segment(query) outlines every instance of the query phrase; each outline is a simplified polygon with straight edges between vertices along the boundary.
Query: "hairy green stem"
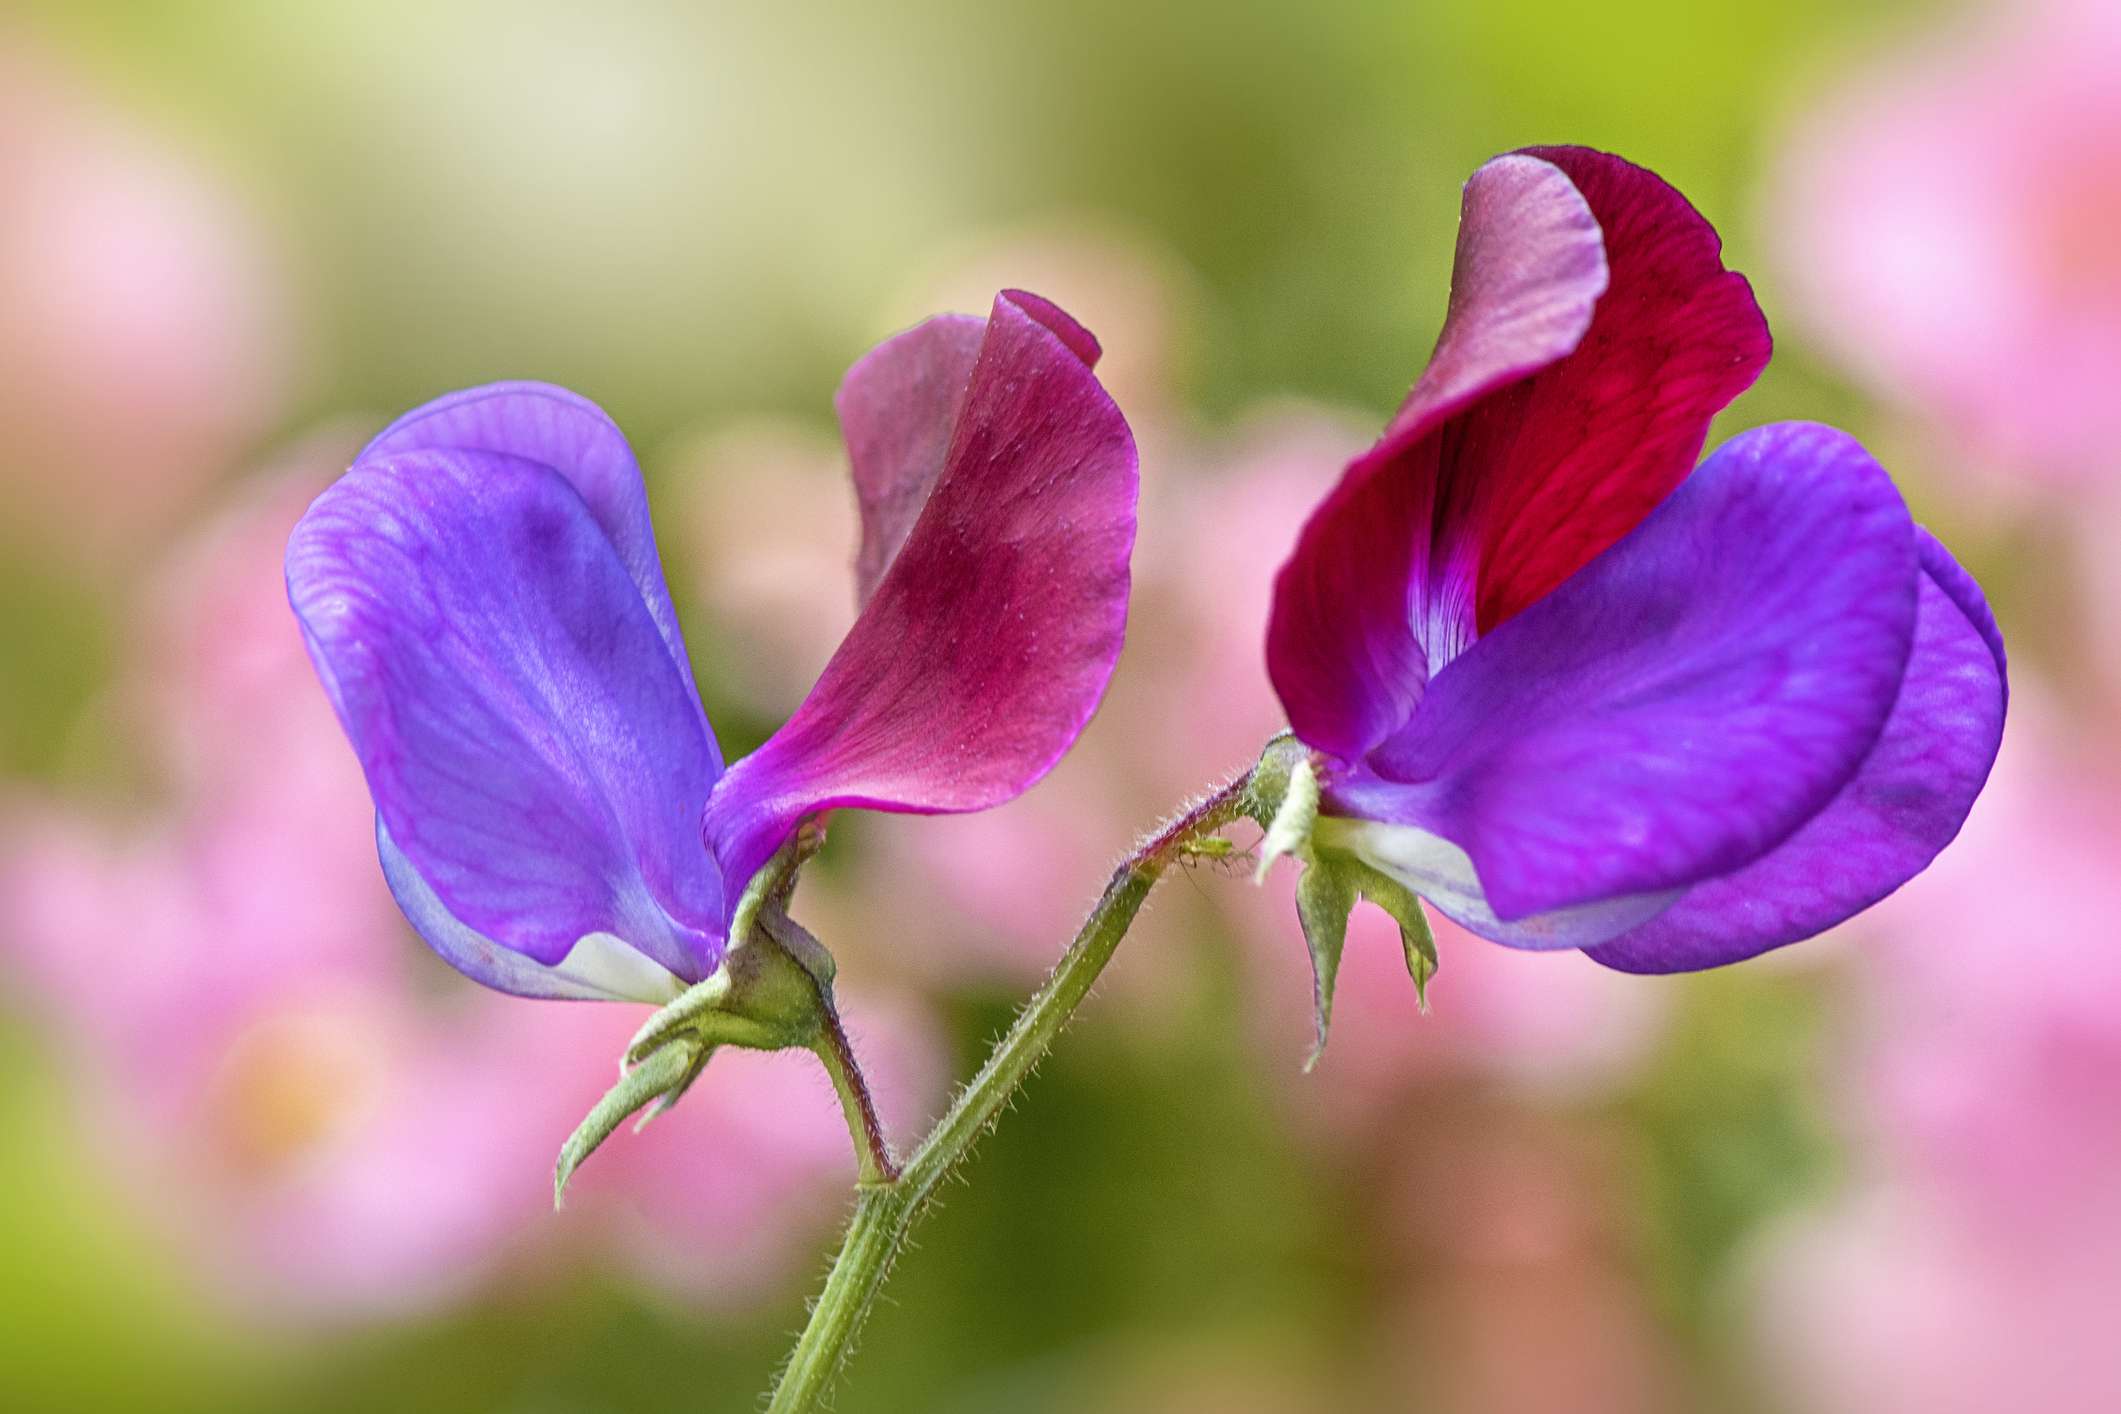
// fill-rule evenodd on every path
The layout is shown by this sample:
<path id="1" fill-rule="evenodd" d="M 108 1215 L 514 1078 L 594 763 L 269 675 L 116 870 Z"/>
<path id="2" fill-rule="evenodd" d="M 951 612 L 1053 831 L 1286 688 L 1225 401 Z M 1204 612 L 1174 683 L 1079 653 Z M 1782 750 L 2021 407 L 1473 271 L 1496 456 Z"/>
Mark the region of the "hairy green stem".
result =
<path id="1" fill-rule="evenodd" d="M 855 1138 L 859 1184 L 865 1189 L 891 1184 L 900 1176 L 871 1094 L 853 1055 L 851 1044 L 831 1000 L 823 999 L 822 1034 L 814 1050 L 825 1068 L 840 1099 L 851 1136 Z"/>
<path id="2" fill-rule="evenodd" d="M 1043 986 L 1026 1004 L 979 1072 L 890 1182 L 863 1182 L 837 1258 L 800 1338 L 782 1370 L 770 1404 L 771 1414 L 796 1414 L 817 1409 L 841 1369 L 899 1250 L 941 1183 L 964 1161 L 980 1136 L 996 1122 L 1017 1087 L 1042 1058 L 1088 994 L 1167 866 L 1190 846 L 1261 810 L 1251 796 L 1253 776 L 1248 775 L 1202 800 L 1133 853 L 1116 871 L 1102 896 Z"/>

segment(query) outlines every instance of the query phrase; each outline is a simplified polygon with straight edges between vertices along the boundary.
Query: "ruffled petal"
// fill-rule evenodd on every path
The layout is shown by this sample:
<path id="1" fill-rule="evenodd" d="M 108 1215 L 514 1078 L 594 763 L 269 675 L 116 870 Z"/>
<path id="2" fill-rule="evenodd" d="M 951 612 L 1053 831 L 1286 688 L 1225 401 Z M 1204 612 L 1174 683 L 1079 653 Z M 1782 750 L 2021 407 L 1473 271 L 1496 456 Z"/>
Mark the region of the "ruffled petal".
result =
<path id="1" fill-rule="evenodd" d="M 1484 164 L 1466 184 L 1449 311 L 1432 361 L 1379 445 L 1352 465 L 1310 518 L 1277 578 L 1267 640 L 1268 671 L 1298 738 L 1316 748 L 1354 761 L 1406 720 L 1427 681 L 1429 654 L 1410 606 L 1429 574 L 1430 524 L 1437 509 L 1433 447 L 1424 468 L 1405 454 L 1452 414 L 1490 392 L 1568 355 L 1592 324 L 1594 304 L 1607 286 L 1606 258 L 1594 213 L 1560 169 L 1535 158 L 1511 155 Z"/>
<path id="2" fill-rule="evenodd" d="M 1906 672 L 1916 615 L 1917 562 L 1913 526 L 1887 474 L 1848 436 L 1820 425 L 1782 424 L 1749 432 L 1720 448 L 1648 521 L 1557 590 L 1479 642 L 1437 676 L 1412 722 L 1367 762 L 1379 777 L 1402 784 L 1390 822 L 1417 826 L 1456 844 L 1469 856 L 1493 913 L 1503 921 L 1604 900 L 1681 888 L 1744 867 L 1786 839 L 1845 787 L 1878 740 Z"/>
<path id="3" fill-rule="evenodd" d="M 1875 904 L 1920 872 L 1956 836 L 1986 780 L 2000 745 L 2007 702 L 2007 668 L 2001 637 L 1979 587 L 1928 532 L 1917 530 L 1922 571 L 1913 651 L 1892 714 L 1861 769 L 1829 806 L 1771 853 L 1732 874 L 1697 885 L 1660 917 L 1588 953 L 1595 961 L 1629 972 L 1662 973 L 1718 966 L 1813 936 Z"/>
<path id="4" fill-rule="evenodd" d="M 641 472 L 624 434 L 598 405 L 567 389 L 543 383 L 518 381 L 485 385 L 449 394 L 401 416 L 373 440 L 356 461 L 405 452 L 431 450 L 498 453 L 537 463 L 558 473 L 579 493 L 633 579 L 674 662 L 690 686 L 693 673 L 658 554 Z"/>
<path id="5" fill-rule="evenodd" d="M 939 478 L 861 616 L 796 714 L 760 750 L 732 767 L 709 803 L 705 833 L 730 880 L 748 879 L 805 815 L 841 805 L 924 813 L 975 811 L 1013 798 L 1050 770 L 1087 723 L 1109 680 L 1124 634 L 1138 480 L 1135 448 L 1126 422 L 1087 366 L 1096 344 L 1047 302 L 1009 292 L 995 302 Z"/>
<path id="6" fill-rule="evenodd" d="M 866 605 L 914 526 L 943 468 L 987 329 L 984 318 L 942 314 L 884 342 L 855 362 L 844 379 L 834 401 L 849 455 L 862 521 L 862 541 L 856 564 L 858 605 Z M 1003 295 L 1018 309 L 1047 327 L 1089 367 L 1094 367 L 1103 351 L 1094 337 L 1056 305 L 1028 292 L 1012 289 Z"/>
<path id="7" fill-rule="evenodd" d="M 665 972 L 696 981 L 720 960 L 721 879 L 697 838 L 697 819 L 719 770 L 693 688 L 673 659 L 636 579 L 574 485 L 546 465 L 507 455 L 429 450 L 370 453 L 313 504 L 289 538 L 288 589 L 314 663 L 369 780 L 395 891 L 431 945 L 461 966 L 477 949 L 450 925 L 550 970 L 584 974 L 578 948 L 628 947 Z M 465 970 L 516 991 L 503 958 Z"/>

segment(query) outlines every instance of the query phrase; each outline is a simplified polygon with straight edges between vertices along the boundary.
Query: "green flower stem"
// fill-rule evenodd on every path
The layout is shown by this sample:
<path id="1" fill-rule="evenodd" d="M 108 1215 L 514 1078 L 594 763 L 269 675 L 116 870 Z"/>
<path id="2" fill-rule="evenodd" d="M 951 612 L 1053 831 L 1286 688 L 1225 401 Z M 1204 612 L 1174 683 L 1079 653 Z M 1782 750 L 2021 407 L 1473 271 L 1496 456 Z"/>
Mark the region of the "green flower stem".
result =
<path id="1" fill-rule="evenodd" d="M 1254 776 L 1248 775 L 1199 802 L 1132 854 L 1116 871 L 1106 890 L 1046 982 L 1027 1003 L 977 1075 L 907 1161 L 896 1180 L 862 1183 L 838 1256 L 801 1337 L 782 1370 L 770 1404 L 771 1414 L 796 1414 L 817 1409 L 843 1365 L 897 1254 L 938 1187 L 966 1158 L 980 1136 L 997 1121 L 1015 1090 L 1040 1060 L 1088 994 L 1165 869 L 1180 853 L 1238 820 L 1263 813 L 1252 793 Z"/>
<path id="2" fill-rule="evenodd" d="M 840 1099 L 850 1134 L 854 1136 L 858 1167 L 858 1184 L 865 1190 L 890 1185 L 900 1177 L 867 1085 L 853 1055 L 851 1044 L 835 1008 L 829 999 L 824 999 L 822 1033 L 814 1049 L 825 1068 Z"/>

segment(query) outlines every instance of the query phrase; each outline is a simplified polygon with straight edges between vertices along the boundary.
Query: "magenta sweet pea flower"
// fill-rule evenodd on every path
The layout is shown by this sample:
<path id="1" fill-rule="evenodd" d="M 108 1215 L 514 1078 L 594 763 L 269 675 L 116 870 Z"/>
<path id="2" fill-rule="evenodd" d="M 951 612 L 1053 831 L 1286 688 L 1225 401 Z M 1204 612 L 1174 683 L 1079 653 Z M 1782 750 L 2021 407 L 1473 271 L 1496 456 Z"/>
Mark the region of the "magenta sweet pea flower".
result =
<path id="1" fill-rule="evenodd" d="M 1269 671 L 1297 737 L 1314 752 L 1322 798 L 1312 842 L 1394 877 L 1473 933 L 1524 949 L 1581 948 L 1609 967 L 1654 973 L 1720 965 L 1816 934 L 1875 902 L 1920 871 L 1957 832 L 1996 757 L 2006 700 L 2004 646 L 1978 586 L 1910 516 L 1887 474 L 1847 435 L 1816 424 L 1778 424 L 1740 435 L 1695 466 L 1712 416 L 1754 380 L 1769 358 L 1770 336 L 1745 280 L 1722 267 L 1717 234 L 1669 184 L 1609 154 L 1562 147 L 1512 153 L 1485 164 L 1467 184 L 1448 316 L 1431 363 L 1376 446 L 1354 462 L 1308 522 L 1278 579 L 1267 641 Z"/>
<path id="2" fill-rule="evenodd" d="M 755 754 L 727 769 L 702 709 L 653 539 L 641 474 L 621 433 L 593 403 L 553 386 L 508 383 L 454 394 L 407 415 L 380 434 L 304 516 L 287 546 L 288 589 L 312 659 L 368 777 L 384 874 L 401 908 L 434 950 L 473 979 L 518 995 L 667 1001 L 717 969 L 742 889 L 806 818 L 839 806 L 923 813 L 981 810 L 1017 796 L 1055 765 L 1094 712 L 1122 646 L 1135 524 L 1137 460 L 1128 426 L 1091 371 L 1099 344 L 1058 307 L 1027 293 L 1004 292 L 987 319 L 944 315 L 885 342 L 853 366 L 837 397 L 861 508 L 860 616 L 791 720 Z"/>

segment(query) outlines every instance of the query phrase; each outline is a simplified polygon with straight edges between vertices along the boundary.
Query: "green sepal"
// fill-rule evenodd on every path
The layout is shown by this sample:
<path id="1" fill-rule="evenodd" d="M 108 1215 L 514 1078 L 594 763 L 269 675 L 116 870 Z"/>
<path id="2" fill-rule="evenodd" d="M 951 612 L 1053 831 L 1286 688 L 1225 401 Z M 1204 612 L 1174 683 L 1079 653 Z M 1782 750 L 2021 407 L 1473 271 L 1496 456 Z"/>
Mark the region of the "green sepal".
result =
<path id="1" fill-rule="evenodd" d="M 1441 967 L 1432 929 L 1418 902 L 1412 911 L 1417 922 L 1411 927 L 1402 920 L 1400 927 L 1403 948 L 1410 976 L 1416 988 L 1418 1009 L 1424 1014 L 1428 1013 L 1427 985 Z"/>
<path id="2" fill-rule="evenodd" d="M 799 844 L 791 842 L 756 875 L 740 898 L 728 946 L 718 970 L 652 1014 L 635 1034 L 620 1060 L 620 1077 L 562 1148 L 554 1179 L 556 1206 L 573 1171 L 629 1116 L 645 1109 L 637 1129 L 673 1107 L 697 1080 L 715 1051 L 724 1045 L 757 1050 L 816 1049 L 831 1013 L 835 961 L 819 941 L 785 915 L 800 854 Z"/>
<path id="3" fill-rule="evenodd" d="M 1307 867 L 1298 880 L 1296 894 L 1297 910 L 1313 966 L 1315 1042 L 1303 1068 L 1307 1073 L 1317 1065 L 1325 1049 L 1339 965 L 1343 953 L 1349 917 L 1358 899 L 1348 876 L 1333 864 L 1320 862 Z"/>
<path id="4" fill-rule="evenodd" d="M 697 1048 L 697 1054 L 689 1067 L 671 1088 L 658 1097 L 652 1105 L 643 1112 L 633 1128 L 638 1135 L 652 1121 L 670 1110 L 680 1101 L 702 1074 L 717 1048 L 709 1046 Z"/>
<path id="5" fill-rule="evenodd" d="M 1418 897 L 1397 880 L 1358 860 L 1338 856 L 1334 863 L 1346 873 L 1362 896 L 1392 917 L 1398 925 L 1409 974 L 1416 986 L 1418 1007 L 1425 1015 L 1429 1009 L 1426 991 L 1428 983 L 1436 974 L 1440 965 L 1431 924 Z"/>
<path id="6" fill-rule="evenodd" d="M 562 1207 L 565 1189 L 576 1169 L 632 1114 L 687 1082 L 698 1072 L 694 1061 L 704 1064 L 704 1057 L 696 1057 L 688 1046 L 674 1045 L 655 1052 L 624 1074 L 594 1107 L 561 1148 L 554 1174 L 554 1208 Z"/>

